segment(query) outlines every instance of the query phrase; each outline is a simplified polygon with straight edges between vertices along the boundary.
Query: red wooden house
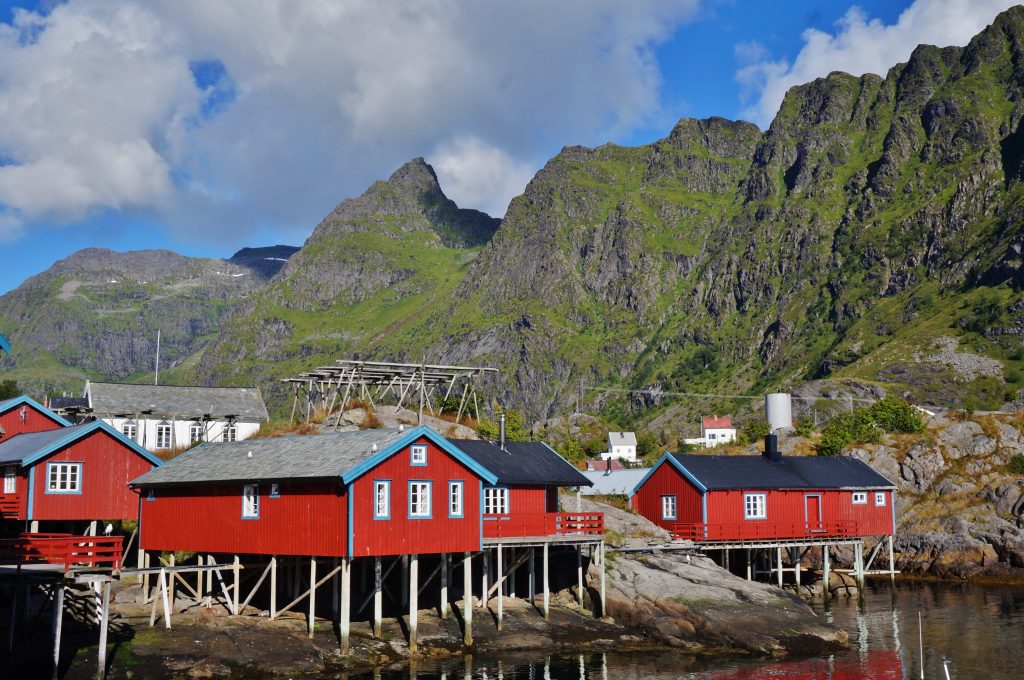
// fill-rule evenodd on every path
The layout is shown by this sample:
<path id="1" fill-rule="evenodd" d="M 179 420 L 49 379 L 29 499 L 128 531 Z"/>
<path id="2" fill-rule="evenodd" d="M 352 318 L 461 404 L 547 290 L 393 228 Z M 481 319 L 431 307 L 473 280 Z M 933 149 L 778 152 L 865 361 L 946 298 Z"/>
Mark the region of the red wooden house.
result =
<path id="1" fill-rule="evenodd" d="M 783 457 L 775 452 L 758 456 L 686 455 L 667 453 L 636 486 L 631 497 L 631 507 L 678 537 L 702 543 L 838 537 L 890 536 L 895 532 L 895 485 L 858 459 L 846 457 Z"/>
<path id="2" fill-rule="evenodd" d="M 80 425 L 24 432 L 0 440 L 0 467 L 3 471 L 3 487 L 0 496 L 0 517 L 33 522 L 70 522 L 138 519 L 138 498 L 127 485 L 132 479 L 162 464 L 159 460 L 103 422 L 97 421 Z M 51 415 L 22 421 L 30 426 L 41 427 L 59 417 Z M 43 408 L 28 403 L 31 413 Z"/>
<path id="3" fill-rule="evenodd" d="M 21 396 L 0 402 L 0 441 L 10 438 L 17 434 L 47 430 L 51 430 L 71 425 L 71 423 L 27 396 Z"/>

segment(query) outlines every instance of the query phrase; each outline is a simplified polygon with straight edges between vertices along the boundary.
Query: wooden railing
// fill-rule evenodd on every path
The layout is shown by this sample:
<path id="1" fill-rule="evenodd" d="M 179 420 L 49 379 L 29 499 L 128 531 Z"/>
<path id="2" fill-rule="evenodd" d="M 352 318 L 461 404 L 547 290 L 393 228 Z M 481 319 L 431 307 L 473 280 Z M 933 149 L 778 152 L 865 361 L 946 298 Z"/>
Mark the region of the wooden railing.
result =
<path id="1" fill-rule="evenodd" d="M 676 523 L 672 531 L 675 538 L 701 543 L 780 539 L 785 540 L 811 538 L 834 538 L 855 536 L 859 535 L 857 521 L 840 521 L 817 523 L 776 523 L 763 520 L 750 520 L 745 522 L 712 524 L 696 523 Z"/>
<path id="2" fill-rule="evenodd" d="M 542 513 L 520 514 L 485 514 L 483 524 L 484 538 L 529 537 L 575 535 L 600 535 L 604 533 L 604 514 L 598 513 Z"/>
<path id="3" fill-rule="evenodd" d="M 120 572 L 123 554 L 123 536 L 108 536 L 98 537 L 63 534 L 37 534 L 21 534 L 15 539 L 0 539 L 0 564 L 9 564 L 46 563 L 63 565 L 65 574 L 76 568 L 108 568 L 115 572 Z"/>
<path id="4" fill-rule="evenodd" d="M 0 518 L 15 519 L 19 517 L 22 511 L 23 505 L 23 498 L 19 495 L 4 494 L 6 495 L 0 495 Z"/>

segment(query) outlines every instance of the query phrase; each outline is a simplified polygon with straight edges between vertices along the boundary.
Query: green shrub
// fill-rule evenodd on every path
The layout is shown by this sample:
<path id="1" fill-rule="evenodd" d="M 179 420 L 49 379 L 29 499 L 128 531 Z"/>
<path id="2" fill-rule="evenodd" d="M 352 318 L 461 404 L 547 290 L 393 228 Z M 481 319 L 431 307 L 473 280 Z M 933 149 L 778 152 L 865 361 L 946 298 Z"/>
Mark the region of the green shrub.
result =
<path id="1" fill-rule="evenodd" d="M 851 413 L 841 413 L 832 418 L 822 431 L 822 436 L 816 447 L 819 456 L 833 456 L 838 455 L 844 446 L 853 443 L 874 443 L 880 441 L 880 430 L 874 422 L 867 409 L 858 409 Z"/>
<path id="2" fill-rule="evenodd" d="M 799 436 L 807 438 L 813 435 L 814 431 L 814 423 L 812 419 L 808 418 L 797 419 L 794 428 L 794 432 Z"/>
<path id="3" fill-rule="evenodd" d="M 513 409 L 505 410 L 506 422 L 506 441 L 527 441 L 531 440 L 531 434 L 526 426 L 523 414 Z M 493 441 L 499 439 L 500 425 L 497 418 L 503 411 L 499 409 L 494 420 L 485 417 L 478 423 L 477 431 L 482 439 Z"/>
<path id="4" fill-rule="evenodd" d="M 1020 370 L 1016 368 L 1010 368 L 1005 372 L 1004 377 L 1005 382 L 1009 384 L 1020 384 L 1024 376 Z"/>
<path id="5" fill-rule="evenodd" d="M 1020 475 L 1024 475 L 1024 454 L 1017 454 L 1010 458 L 1009 465 L 1008 465 L 1010 472 Z"/>
<path id="6" fill-rule="evenodd" d="M 916 433 L 924 430 L 925 424 L 921 412 L 904 400 L 890 397 L 877 402 L 868 408 L 870 419 L 885 431 L 893 433 Z"/>
<path id="7" fill-rule="evenodd" d="M 741 444 L 750 444 L 761 440 L 771 432 L 770 426 L 767 420 L 756 420 L 746 423 L 738 433 L 738 439 Z"/>

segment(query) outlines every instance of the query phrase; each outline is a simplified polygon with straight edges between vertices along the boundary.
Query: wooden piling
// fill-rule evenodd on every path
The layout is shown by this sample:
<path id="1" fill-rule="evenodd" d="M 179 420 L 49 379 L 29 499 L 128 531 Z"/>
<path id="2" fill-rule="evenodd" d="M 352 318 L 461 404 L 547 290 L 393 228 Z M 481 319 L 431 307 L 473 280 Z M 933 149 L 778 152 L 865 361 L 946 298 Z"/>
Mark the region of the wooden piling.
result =
<path id="1" fill-rule="evenodd" d="M 442 619 L 447 619 L 449 611 L 448 593 L 449 587 L 449 555 L 443 552 L 440 557 L 441 561 L 441 580 L 440 603 L 440 615 Z"/>
<path id="2" fill-rule="evenodd" d="M 277 591 L 277 556 L 275 555 L 271 557 L 270 596 L 270 617 L 272 621 L 275 617 L 276 619 Z"/>
<path id="3" fill-rule="evenodd" d="M 315 620 L 316 588 L 316 557 L 310 556 L 310 582 L 309 599 L 308 630 L 308 638 L 314 638 Z"/>
<path id="4" fill-rule="evenodd" d="M 498 581 L 497 594 L 498 598 L 497 611 L 497 631 L 503 630 L 504 591 L 503 551 L 503 547 L 499 544 L 497 548 L 497 577 Z"/>
<path id="5" fill-rule="evenodd" d="M 418 554 L 413 554 L 409 556 L 408 565 L 408 575 L 409 619 L 408 623 L 409 629 L 409 649 L 411 653 L 417 653 L 417 632 L 418 600 Z"/>
<path id="6" fill-rule="evenodd" d="M 59 667 L 63 612 L 64 606 L 64 585 L 62 581 L 58 581 L 54 585 L 55 590 L 53 600 L 53 614 L 52 629 L 54 642 L 53 653 L 53 657 L 52 680 L 57 680 Z"/>
<path id="7" fill-rule="evenodd" d="M 102 603 L 100 625 L 100 632 L 98 651 L 98 663 L 97 680 L 103 680 L 106 675 L 106 662 L 107 642 L 109 623 L 109 607 L 111 584 L 111 580 L 104 580 L 102 588 Z M 170 627 L 168 617 L 168 628 Z"/>
<path id="8" fill-rule="evenodd" d="M 351 583 L 351 558 L 346 556 L 342 560 L 342 565 L 340 593 L 341 600 L 339 610 L 340 651 L 342 655 L 348 655 L 350 647 L 350 615 Z"/>
<path id="9" fill-rule="evenodd" d="M 472 553 L 465 551 L 463 562 L 463 599 L 464 603 L 463 607 L 464 611 L 463 615 L 464 621 L 464 645 L 469 646 L 473 645 L 472 626 L 472 602 L 473 598 L 472 591 Z"/>
<path id="10" fill-rule="evenodd" d="M 543 564 L 542 568 L 543 592 L 543 615 L 545 620 L 549 620 L 549 606 L 550 602 L 549 581 L 549 546 L 546 541 L 543 545 Z"/>
<path id="11" fill-rule="evenodd" d="M 382 636 L 382 566 L 380 557 L 374 557 L 374 603 L 373 626 L 373 636 L 379 640 Z"/>

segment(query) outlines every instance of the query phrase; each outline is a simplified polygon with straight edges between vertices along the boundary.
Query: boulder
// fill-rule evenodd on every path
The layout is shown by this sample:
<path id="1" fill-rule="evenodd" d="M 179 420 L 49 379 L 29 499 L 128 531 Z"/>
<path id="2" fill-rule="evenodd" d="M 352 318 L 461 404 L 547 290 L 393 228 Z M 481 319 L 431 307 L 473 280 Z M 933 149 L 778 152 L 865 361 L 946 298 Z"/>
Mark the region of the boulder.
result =
<path id="1" fill-rule="evenodd" d="M 980 425 L 972 421 L 964 421 L 952 425 L 940 432 L 938 438 L 940 444 L 945 451 L 947 456 L 953 459 L 958 459 L 965 455 L 986 455 L 995 451 L 997 444 L 995 440 L 987 436 Z"/>
<path id="2" fill-rule="evenodd" d="M 940 451 L 923 442 L 919 442 L 909 449 L 904 460 L 900 466 L 900 478 L 905 482 L 905 486 L 910 490 L 917 493 L 922 493 L 929 488 L 945 467 L 945 462 Z"/>

